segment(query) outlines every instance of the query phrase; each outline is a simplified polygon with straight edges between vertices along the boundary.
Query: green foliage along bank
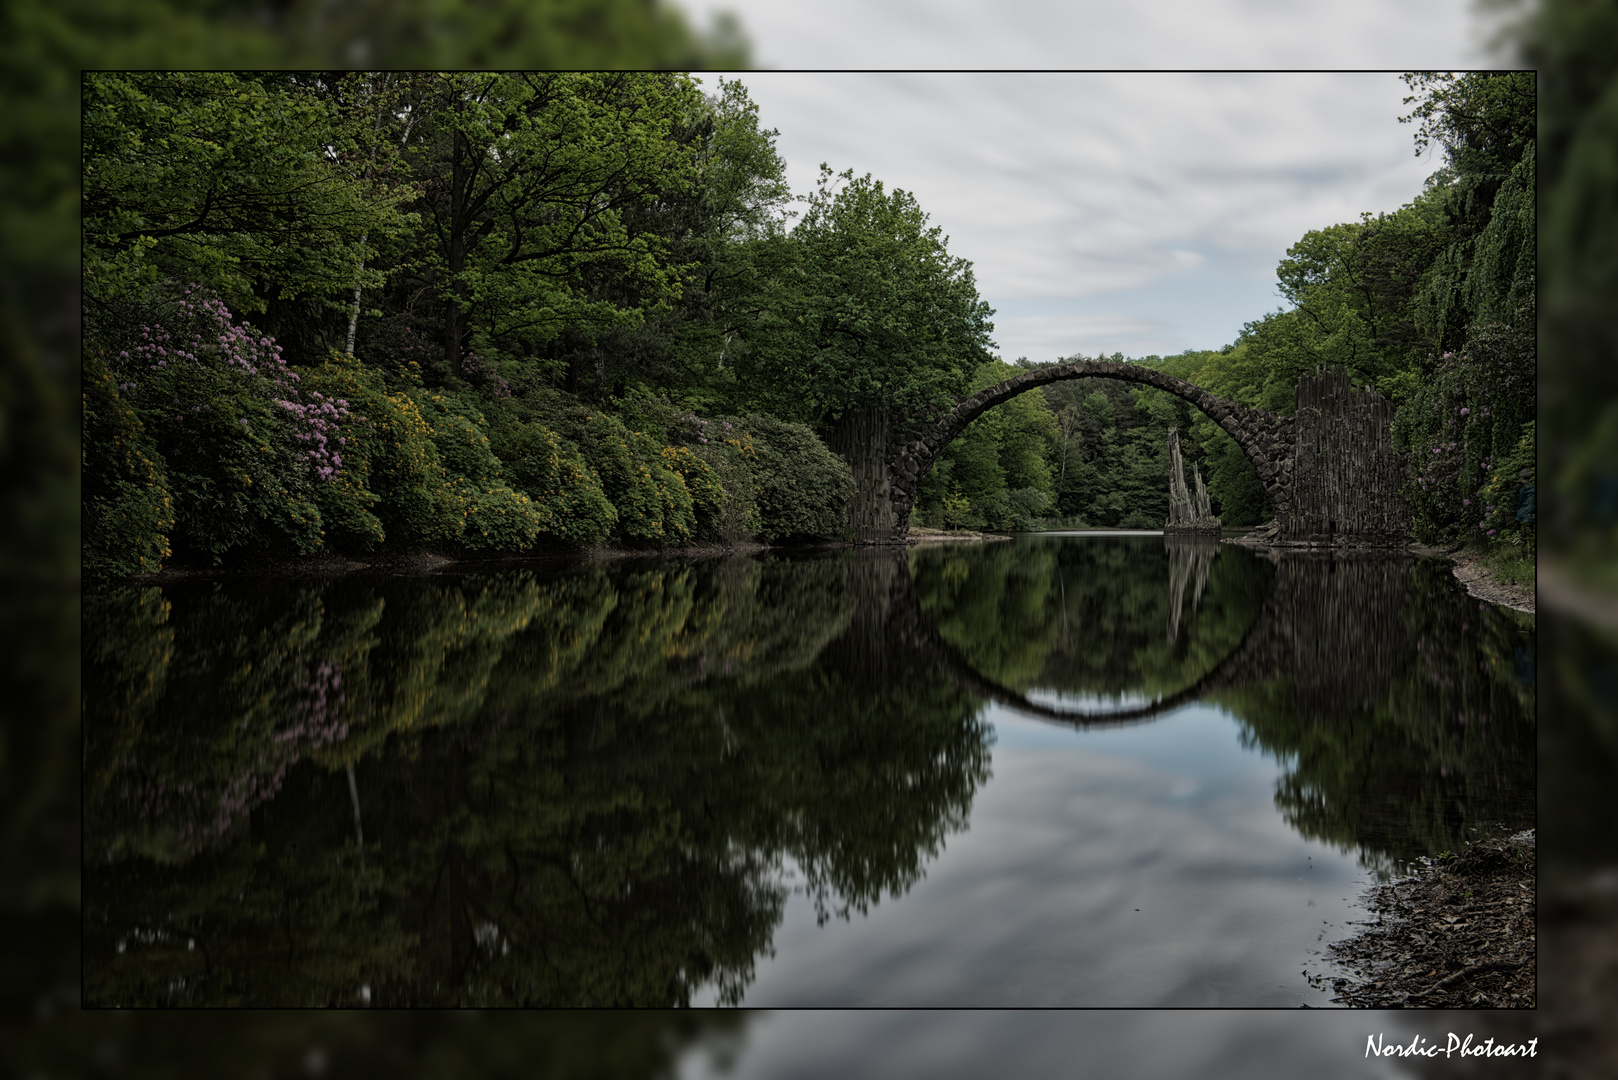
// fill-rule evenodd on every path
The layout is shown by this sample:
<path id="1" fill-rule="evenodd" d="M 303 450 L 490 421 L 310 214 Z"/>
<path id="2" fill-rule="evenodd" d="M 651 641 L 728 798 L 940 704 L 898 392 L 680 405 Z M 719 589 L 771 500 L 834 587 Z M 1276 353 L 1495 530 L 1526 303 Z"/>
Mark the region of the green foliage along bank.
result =
<path id="1" fill-rule="evenodd" d="M 721 82 L 715 94 L 684 74 L 92 73 L 84 78 L 85 299 L 84 563 L 97 578 L 155 572 L 171 556 L 214 567 L 241 556 L 427 550 L 504 555 L 563 545 L 669 546 L 701 542 L 836 538 L 849 491 L 847 469 L 804 424 L 764 413 L 786 350 L 759 304 L 758 267 L 792 255 L 782 163 L 739 84 Z"/>
<path id="2" fill-rule="evenodd" d="M 475 392 L 425 386 L 415 366 L 370 368 L 352 355 L 333 353 L 319 367 L 292 369 L 272 339 L 239 322 L 223 302 L 191 289 L 120 339 L 112 326 L 95 331 L 107 345 L 87 351 L 85 389 L 85 562 L 92 576 L 111 577 L 154 572 L 174 553 L 216 566 L 242 552 L 310 555 L 323 550 L 366 555 L 383 547 L 517 554 L 554 544 L 656 546 L 749 539 L 804 540 L 838 535 L 851 484 L 846 466 L 805 426 L 762 415 L 709 421 L 688 413 L 686 426 L 655 437 L 608 413 L 551 395 L 534 401 L 485 400 Z"/>

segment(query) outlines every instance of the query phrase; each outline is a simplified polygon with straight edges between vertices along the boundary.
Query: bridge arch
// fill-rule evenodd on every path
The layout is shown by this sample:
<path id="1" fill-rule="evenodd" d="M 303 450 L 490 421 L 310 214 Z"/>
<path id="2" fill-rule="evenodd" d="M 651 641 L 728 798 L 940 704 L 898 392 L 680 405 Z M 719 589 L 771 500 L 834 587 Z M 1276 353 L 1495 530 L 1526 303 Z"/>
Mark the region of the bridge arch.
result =
<path id="1" fill-rule="evenodd" d="M 893 450 L 887 471 L 891 479 L 891 533 L 901 541 L 908 531 L 908 520 L 921 482 L 946 447 L 972 422 L 988 410 L 1038 386 L 1079 378 L 1109 378 L 1149 386 L 1172 393 L 1198 408 L 1233 438 L 1254 467 L 1279 516 L 1284 519 L 1291 502 L 1293 471 L 1293 419 L 1220 398 L 1189 382 L 1145 366 L 1121 362 L 1081 360 L 1032 369 L 965 398 L 917 436 Z M 883 532 L 882 522 L 872 522 L 874 534 Z M 856 520 L 856 538 L 865 531 Z"/>

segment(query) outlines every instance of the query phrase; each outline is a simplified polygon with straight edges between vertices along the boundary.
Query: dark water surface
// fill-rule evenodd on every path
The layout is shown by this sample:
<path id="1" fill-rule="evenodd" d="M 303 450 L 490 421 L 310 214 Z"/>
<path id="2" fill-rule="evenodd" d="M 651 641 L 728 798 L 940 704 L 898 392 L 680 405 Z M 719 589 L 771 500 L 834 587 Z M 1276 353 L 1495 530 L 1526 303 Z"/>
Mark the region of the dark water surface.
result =
<path id="1" fill-rule="evenodd" d="M 981 545 L 816 554 L 334 579 L 240 579 L 100 590 L 85 597 L 85 1004 L 268 1005 L 1289 1006 L 1330 1004 L 1302 975 L 1324 971 L 1324 944 L 1347 934 L 1363 884 L 1469 840 L 1534 825 L 1534 641 L 1531 622 L 1466 597 L 1444 563 L 1397 557 L 1260 556 L 1240 547 L 1139 537 L 1042 536 Z"/>

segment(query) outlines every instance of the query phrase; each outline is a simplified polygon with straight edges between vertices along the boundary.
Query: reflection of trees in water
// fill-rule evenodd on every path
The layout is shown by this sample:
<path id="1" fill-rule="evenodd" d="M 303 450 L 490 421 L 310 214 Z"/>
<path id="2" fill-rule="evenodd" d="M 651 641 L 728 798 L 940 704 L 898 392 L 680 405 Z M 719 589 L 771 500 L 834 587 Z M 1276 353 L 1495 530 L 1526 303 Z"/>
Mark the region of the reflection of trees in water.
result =
<path id="1" fill-rule="evenodd" d="M 1088 695 L 1166 697 L 1194 684 L 1234 652 L 1256 621 L 1269 588 L 1272 566 L 1256 558 L 1218 556 L 1190 539 L 1166 543 L 1156 536 L 1079 543 L 1027 540 L 972 549 L 921 549 L 912 555 L 918 600 L 942 638 L 985 677 L 1018 691 L 1033 688 Z M 1186 612 L 1185 586 L 1193 589 L 1193 602 Z M 1175 575 L 1182 575 L 1181 590 L 1174 590 Z"/>
<path id="2" fill-rule="evenodd" d="M 1531 635 L 1524 636 L 1511 614 L 1467 598 L 1441 562 L 1387 556 L 1294 552 L 1261 558 L 1243 549 L 1204 551 L 1180 540 L 1163 545 L 1144 539 L 1065 544 L 1004 544 L 979 552 L 927 552 L 913 557 L 920 603 L 950 646 L 983 675 L 1022 692 L 1037 687 L 1092 695 L 1167 698 L 1207 676 L 1202 692 L 1240 717 L 1248 740 L 1286 764 L 1275 798 L 1287 819 L 1303 834 L 1359 851 L 1368 864 L 1386 869 L 1413 857 L 1455 848 L 1488 830 L 1533 824 L 1534 737 Z"/>
<path id="3" fill-rule="evenodd" d="M 282 1010 L 214 1011 L 204 1018 L 184 1011 L 70 1011 L 31 1025 L 19 1025 L 6 1042 L 7 1057 L 18 1076 L 157 1077 L 360 1077 L 376 1080 L 519 1076 L 533 1080 L 649 1080 L 676 1075 L 682 1056 L 703 1046 L 724 1059 L 733 1058 L 745 1040 L 751 1013 L 725 1010 L 640 1010 L 541 1012 L 510 1010 Z"/>
<path id="4" fill-rule="evenodd" d="M 969 681 L 949 677 L 963 660 L 1005 687 L 1164 697 L 1210 677 L 1252 742 L 1285 763 L 1276 803 L 1299 832 L 1358 850 L 1376 867 L 1461 844 L 1475 827 L 1533 823 L 1533 644 L 1505 614 L 1467 599 L 1440 564 L 1381 558 L 1256 558 L 1246 551 L 1178 552 L 1146 537 L 1140 542 L 1012 545 L 777 559 L 438 578 L 104 590 L 85 599 L 85 987 L 91 1003 L 352 1004 L 412 1004 L 668 1004 L 688 1001 L 701 987 L 738 1001 L 782 916 L 786 864 L 799 868 L 823 919 L 908 890 L 951 831 L 964 828 L 976 788 L 989 776 L 988 735 Z"/>
<path id="5" fill-rule="evenodd" d="M 1286 819 L 1302 834 L 1359 852 L 1366 865 L 1391 873 L 1416 857 L 1455 849 L 1496 829 L 1516 830 L 1534 825 L 1535 729 L 1532 684 L 1521 679 L 1520 657 L 1534 648 L 1510 613 L 1473 600 L 1454 582 L 1446 561 L 1367 557 L 1289 556 L 1281 561 L 1273 603 L 1277 647 L 1275 675 L 1215 696 L 1244 722 L 1245 738 L 1286 764 L 1275 798 Z"/>
<path id="6" fill-rule="evenodd" d="M 326 587 L 108 591 L 87 612 L 86 741 L 92 784 L 86 801 L 86 999 L 103 1003 L 359 1004 L 458 1004 L 677 1004 L 708 984 L 725 1000 L 738 1001 L 782 914 L 784 858 L 800 867 L 822 913 L 859 909 L 911 886 L 948 832 L 964 827 L 974 790 L 987 776 L 987 739 L 974 702 L 883 644 L 893 566 L 848 557 L 584 571 L 543 580 L 525 571 L 457 579 L 346 580 Z M 172 649 L 141 648 L 156 625 L 175 640 Z M 353 845 L 361 805 L 366 857 Z"/>

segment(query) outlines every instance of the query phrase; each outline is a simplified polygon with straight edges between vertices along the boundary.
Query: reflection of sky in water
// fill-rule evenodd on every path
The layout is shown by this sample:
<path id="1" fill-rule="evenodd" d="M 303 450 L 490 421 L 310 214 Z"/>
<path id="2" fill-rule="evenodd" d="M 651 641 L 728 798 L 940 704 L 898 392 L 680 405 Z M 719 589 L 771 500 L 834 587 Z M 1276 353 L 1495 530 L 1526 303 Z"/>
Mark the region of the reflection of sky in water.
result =
<path id="1" fill-rule="evenodd" d="M 762 1006 L 1163 1006 L 1329 1007 L 1329 993 L 1311 989 L 1300 974 L 1307 959 L 1316 971 L 1326 942 L 1343 936 L 1366 877 L 1353 856 L 1302 838 L 1283 822 L 1274 804 L 1277 763 L 1240 745 L 1236 721 L 1218 709 L 1194 705 L 1147 724 L 1079 733 L 989 707 L 996 733 L 992 780 L 977 794 L 967 832 L 954 836 L 902 903 L 887 900 L 862 916 L 817 927 L 812 903 L 799 893 L 790 899 L 773 958 L 762 958 L 746 1004 Z"/>
<path id="2" fill-rule="evenodd" d="M 1128 710 L 1149 704 L 1154 700 L 1146 695 L 1125 693 L 1116 695 L 1077 694 L 1033 688 L 1026 692 L 1026 699 L 1036 704 L 1073 711 L 1100 713 Z"/>
<path id="3" fill-rule="evenodd" d="M 1312 1080 L 1374 1080 L 1412 1075 L 1396 1058 L 1365 1058 L 1366 1036 L 1377 1032 L 1409 1042 L 1413 1025 L 1443 1046 L 1445 1030 L 1482 1030 L 1459 1019 L 1434 1024 L 1424 1018 L 1383 1012 L 1220 1011 L 1124 1012 L 878 1010 L 760 1013 L 746 1029 L 737 1063 L 728 1075 L 775 1080 L 882 1077 L 886 1080 L 949 1080 L 995 1076 L 1071 1078 L 1077 1080 L 1241 1080 L 1274 1077 L 1308 1077 Z M 687 1053 L 680 1073 L 684 1080 L 705 1080 L 722 1075 L 707 1052 Z"/>

